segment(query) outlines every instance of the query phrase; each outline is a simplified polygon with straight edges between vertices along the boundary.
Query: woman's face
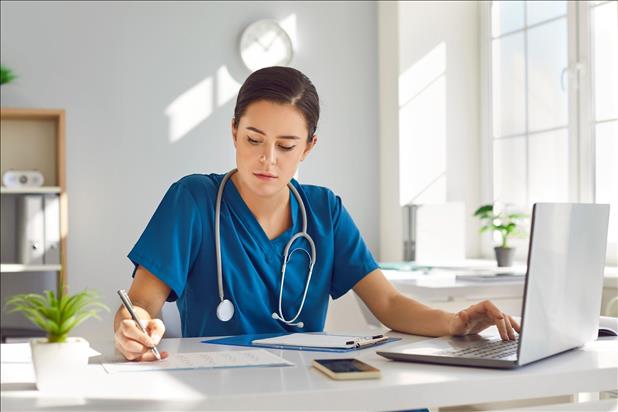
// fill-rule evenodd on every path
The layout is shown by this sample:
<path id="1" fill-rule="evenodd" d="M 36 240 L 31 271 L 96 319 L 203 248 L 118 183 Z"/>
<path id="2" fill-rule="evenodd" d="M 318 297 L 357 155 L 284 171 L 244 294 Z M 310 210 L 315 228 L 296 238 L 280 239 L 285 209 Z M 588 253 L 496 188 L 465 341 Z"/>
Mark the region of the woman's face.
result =
<path id="1" fill-rule="evenodd" d="M 239 121 L 237 128 L 232 125 L 232 131 L 236 153 L 236 160 L 239 178 L 255 195 L 268 197 L 279 193 L 293 177 L 301 161 L 304 160 L 317 141 L 314 135 L 311 144 L 307 142 L 308 131 L 305 119 L 301 111 L 289 104 L 281 104 L 268 101 L 257 101 L 250 104 Z"/>

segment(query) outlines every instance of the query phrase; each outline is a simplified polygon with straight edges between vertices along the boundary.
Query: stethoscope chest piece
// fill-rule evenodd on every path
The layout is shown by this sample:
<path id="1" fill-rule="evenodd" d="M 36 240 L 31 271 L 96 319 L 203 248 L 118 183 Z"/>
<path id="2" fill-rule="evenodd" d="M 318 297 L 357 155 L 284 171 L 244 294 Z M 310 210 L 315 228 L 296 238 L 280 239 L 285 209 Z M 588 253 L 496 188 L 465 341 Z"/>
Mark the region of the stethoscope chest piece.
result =
<path id="1" fill-rule="evenodd" d="M 217 315 L 218 319 L 225 322 L 228 321 L 233 317 L 234 313 L 234 306 L 230 300 L 224 299 L 217 307 Z"/>

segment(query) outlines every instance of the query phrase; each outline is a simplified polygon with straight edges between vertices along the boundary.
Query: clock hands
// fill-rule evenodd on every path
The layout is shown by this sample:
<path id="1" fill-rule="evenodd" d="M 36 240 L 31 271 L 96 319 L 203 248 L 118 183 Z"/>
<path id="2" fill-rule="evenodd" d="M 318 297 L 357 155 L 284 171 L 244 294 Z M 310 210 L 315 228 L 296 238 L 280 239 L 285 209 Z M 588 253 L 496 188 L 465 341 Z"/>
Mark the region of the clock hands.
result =
<path id="1" fill-rule="evenodd" d="M 273 37 L 272 35 L 272 40 L 269 42 L 267 46 L 266 46 L 261 42 L 259 37 L 253 36 L 252 36 L 254 41 L 258 43 L 262 48 L 264 51 L 268 52 L 269 50 L 275 42 L 279 37 L 279 34 L 275 33 Z"/>
<path id="2" fill-rule="evenodd" d="M 262 48 L 262 49 L 267 50 L 267 49 L 262 43 L 258 37 L 254 36 L 252 36 L 253 40 L 259 44 Z"/>
<path id="3" fill-rule="evenodd" d="M 279 38 L 279 34 L 275 33 L 275 36 L 274 34 L 273 38 L 267 47 L 266 50 L 267 51 L 271 48 L 275 41 Z"/>

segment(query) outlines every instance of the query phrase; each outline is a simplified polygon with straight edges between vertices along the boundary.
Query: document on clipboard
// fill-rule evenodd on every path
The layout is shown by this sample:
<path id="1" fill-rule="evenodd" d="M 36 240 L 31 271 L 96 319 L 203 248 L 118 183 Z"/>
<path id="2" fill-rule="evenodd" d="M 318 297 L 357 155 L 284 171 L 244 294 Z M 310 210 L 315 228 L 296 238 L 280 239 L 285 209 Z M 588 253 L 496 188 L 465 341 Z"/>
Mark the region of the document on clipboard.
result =
<path id="1" fill-rule="evenodd" d="M 287 335 L 263 339 L 257 339 L 252 341 L 252 345 L 259 346 L 263 345 L 271 347 L 274 346 L 319 349 L 317 348 L 328 349 L 358 349 L 379 344 L 388 341 L 388 337 L 383 335 L 365 336 L 352 336 L 321 334 L 296 333 Z"/>
<path id="2" fill-rule="evenodd" d="M 363 336 L 334 335 L 322 332 L 317 332 L 313 333 L 276 333 L 243 335 L 239 335 L 205 340 L 200 342 L 207 344 L 226 345 L 290 350 L 313 351 L 326 352 L 347 352 L 392 342 L 400 340 L 400 338 L 390 337 L 381 335 Z"/>

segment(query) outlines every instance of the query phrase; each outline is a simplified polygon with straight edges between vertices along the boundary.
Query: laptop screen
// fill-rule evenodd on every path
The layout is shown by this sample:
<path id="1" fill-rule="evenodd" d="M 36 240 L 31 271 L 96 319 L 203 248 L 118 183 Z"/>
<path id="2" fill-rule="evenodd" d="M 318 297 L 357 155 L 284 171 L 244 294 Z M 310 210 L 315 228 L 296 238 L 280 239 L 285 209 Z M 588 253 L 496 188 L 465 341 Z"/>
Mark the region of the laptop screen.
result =
<path id="1" fill-rule="evenodd" d="M 524 297 L 519 353 L 519 363 L 523 364 L 580 346 L 596 337 L 600 313 L 610 205 L 538 203 L 534 205 L 528 255 L 528 269 Z"/>

